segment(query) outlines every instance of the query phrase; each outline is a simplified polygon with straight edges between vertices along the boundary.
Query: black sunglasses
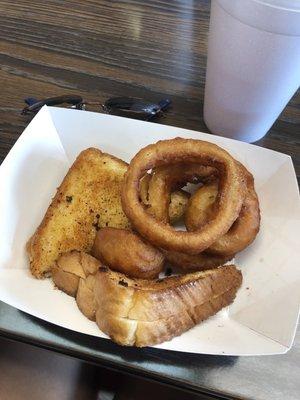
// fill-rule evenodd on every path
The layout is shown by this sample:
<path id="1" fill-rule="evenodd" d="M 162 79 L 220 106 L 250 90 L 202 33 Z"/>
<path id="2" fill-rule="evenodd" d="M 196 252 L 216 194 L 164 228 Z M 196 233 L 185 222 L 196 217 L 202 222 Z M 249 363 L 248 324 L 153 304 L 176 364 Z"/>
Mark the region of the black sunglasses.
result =
<path id="1" fill-rule="evenodd" d="M 34 114 L 40 110 L 45 105 L 52 106 L 65 104 L 69 105 L 74 109 L 85 110 L 87 105 L 97 105 L 101 107 L 102 111 L 109 114 L 144 120 L 150 120 L 162 116 L 164 111 L 168 109 L 171 104 L 171 100 L 167 99 L 164 99 L 156 103 L 147 102 L 136 98 L 128 97 L 117 97 L 106 100 L 104 104 L 97 102 L 85 102 L 81 96 L 71 95 L 64 95 L 59 97 L 47 98 L 42 100 L 38 100 L 34 98 L 27 98 L 24 100 L 27 105 L 22 111 L 22 115 L 30 114 Z"/>

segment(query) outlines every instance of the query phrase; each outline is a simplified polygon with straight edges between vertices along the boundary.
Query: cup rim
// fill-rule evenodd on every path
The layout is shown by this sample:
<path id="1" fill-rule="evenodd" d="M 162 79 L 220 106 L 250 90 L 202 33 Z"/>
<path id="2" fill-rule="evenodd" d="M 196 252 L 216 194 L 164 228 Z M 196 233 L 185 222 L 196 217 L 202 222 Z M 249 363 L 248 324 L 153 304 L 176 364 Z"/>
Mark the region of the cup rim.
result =
<path id="1" fill-rule="evenodd" d="M 212 0 L 212 5 L 215 1 L 223 10 L 234 18 L 245 24 L 257 29 L 274 34 L 298 37 L 300 36 L 300 1 L 296 0 L 216 0 Z M 298 1 L 298 7 L 293 9 L 281 6 L 279 5 L 296 4 L 295 1 Z"/>
<path id="2" fill-rule="evenodd" d="M 252 0 L 252 1 L 272 8 L 281 9 L 285 11 L 295 12 L 299 12 L 300 14 L 300 2 L 296 0 Z"/>

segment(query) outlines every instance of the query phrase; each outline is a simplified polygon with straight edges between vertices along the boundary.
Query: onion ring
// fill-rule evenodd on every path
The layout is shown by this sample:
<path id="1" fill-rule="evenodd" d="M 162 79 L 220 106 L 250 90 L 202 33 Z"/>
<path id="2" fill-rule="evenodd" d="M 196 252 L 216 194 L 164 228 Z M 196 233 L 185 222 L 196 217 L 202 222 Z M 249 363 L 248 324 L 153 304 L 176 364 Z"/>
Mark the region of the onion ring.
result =
<path id="1" fill-rule="evenodd" d="M 191 272 L 192 271 L 198 271 L 203 270 L 210 269 L 224 265 L 224 264 L 229 261 L 234 257 L 230 256 L 221 256 L 208 254 L 204 252 L 196 255 L 192 255 L 173 251 L 166 251 L 162 250 L 166 260 L 173 265 L 185 271 Z"/>
<path id="2" fill-rule="evenodd" d="M 170 221 L 168 209 L 171 201 L 171 194 L 174 189 L 183 186 L 187 183 L 197 183 L 210 177 L 217 172 L 215 169 L 210 167 L 206 167 L 201 165 L 192 163 L 193 164 L 178 164 L 169 166 L 169 165 L 156 168 L 149 182 L 148 195 L 148 207 L 147 211 L 157 219 L 165 223 L 169 223 Z"/>
<path id="3" fill-rule="evenodd" d="M 126 173 L 122 190 L 122 204 L 124 212 L 136 230 L 151 243 L 163 249 L 193 254 L 198 254 L 207 248 L 228 230 L 238 216 L 243 203 L 245 191 L 244 176 L 234 158 L 227 152 L 215 144 L 198 140 L 177 138 L 161 141 L 147 146 L 138 152 L 131 162 Z M 214 220 L 204 226 L 201 231 L 193 232 L 176 231 L 173 227 L 157 220 L 148 213 L 139 200 L 139 180 L 151 169 L 164 165 L 176 164 L 180 162 L 191 162 L 213 167 L 219 171 L 220 187 L 218 197 L 218 208 Z"/>
<path id="4" fill-rule="evenodd" d="M 205 252 L 216 255 L 229 256 L 241 251 L 251 244 L 255 238 L 259 230 L 260 224 L 260 212 L 258 198 L 254 186 L 254 181 L 253 177 L 247 169 L 242 166 L 246 178 L 247 186 L 247 192 L 240 213 L 238 217 L 226 234 L 217 239 Z M 212 217 L 218 192 L 218 184 L 216 182 L 209 185 L 201 187 L 190 199 L 188 208 L 185 217 L 185 223 L 188 230 L 195 231 L 202 228 Z"/>
<path id="5" fill-rule="evenodd" d="M 209 182 L 212 180 L 212 184 L 218 189 L 216 181 L 216 169 L 192 163 L 190 164 L 179 164 L 157 168 L 152 176 L 149 180 L 148 202 L 150 206 L 148 210 L 155 218 L 167 223 L 168 222 L 168 205 L 170 201 L 170 194 L 176 187 L 180 187 L 188 182 L 192 183 Z M 233 257 L 216 256 L 203 252 L 199 254 L 195 255 L 163 250 L 163 253 L 168 261 L 173 265 L 185 271 L 198 271 L 218 267 L 229 261 Z M 216 189 L 216 194 L 219 192 Z"/>
<path id="6" fill-rule="evenodd" d="M 166 211 L 167 216 L 167 220 L 172 224 L 176 222 L 182 218 L 184 214 L 187 207 L 188 201 L 190 197 L 190 193 L 183 190 L 175 190 L 170 193 L 168 211 Z M 140 181 L 140 198 L 144 205 L 147 205 L 149 211 L 150 210 L 149 195 L 148 193 L 150 180 L 151 182 L 152 175 L 146 174 Z"/>
<path id="7" fill-rule="evenodd" d="M 214 215 L 215 202 L 216 202 L 218 194 L 218 183 L 217 179 L 201 187 L 192 195 L 189 201 L 188 206 L 185 213 L 184 220 L 187 230 L 191 231 L 195 231 L 199 229 L 211 220 L 213 219 Z"/>

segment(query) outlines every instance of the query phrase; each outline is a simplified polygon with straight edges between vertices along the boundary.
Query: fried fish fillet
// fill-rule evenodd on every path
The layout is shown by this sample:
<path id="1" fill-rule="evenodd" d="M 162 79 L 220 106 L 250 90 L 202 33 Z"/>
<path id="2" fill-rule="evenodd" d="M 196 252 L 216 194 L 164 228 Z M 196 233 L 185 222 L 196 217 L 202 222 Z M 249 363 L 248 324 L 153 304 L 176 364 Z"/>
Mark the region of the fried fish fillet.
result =
<path id="1" fill-rule="evenodd" d="M 211 270 L 204 271 L 153 281 L 135 279 L 133 280 L 120 273 L 114 272 L 105 267 L 100 268 L 96 275 L 94 284 L 96 307 L 96 321 L 100 329 L 118 343 L 122 345 L 143 347 L 160 343 L 179 335 L 211 316 L 233 301 L 242 281 L 242 274 L 235 266 L 231 265 Z"/>
<path id="2" fill-rule="evenodd" d="M 72 250 L 90 251 L 94 241 L 97 229 L 107 226 L 122 228 L 129 228 L 130 224 L 122 209 L 120 195 L 124 175 L 127 169 L 127 164 L 121 160 L 94 148 L 89 148 L 80 153 L 61 184 L 40 225 L 27 244 L 27 251 L 29 256 L 31 272 L 36 278 L 42 278 L 50 274 L 50 270 L 54 262 L 62 253 Z"/>

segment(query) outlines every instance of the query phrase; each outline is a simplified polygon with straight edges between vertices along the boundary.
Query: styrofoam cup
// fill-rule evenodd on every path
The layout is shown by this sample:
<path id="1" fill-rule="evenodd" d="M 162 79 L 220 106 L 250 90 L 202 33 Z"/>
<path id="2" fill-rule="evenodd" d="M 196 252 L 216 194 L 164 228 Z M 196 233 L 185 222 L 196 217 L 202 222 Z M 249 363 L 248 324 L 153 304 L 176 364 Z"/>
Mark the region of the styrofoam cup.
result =
<path id="1" fill-rule="evenodd" d="M 212 0 L 211 10 L 204 106 L 204 120 L 209 129 L 216 134 L 248 142 L 257 141 L 265 135 L 300 85 L 300 0 Z"/>

